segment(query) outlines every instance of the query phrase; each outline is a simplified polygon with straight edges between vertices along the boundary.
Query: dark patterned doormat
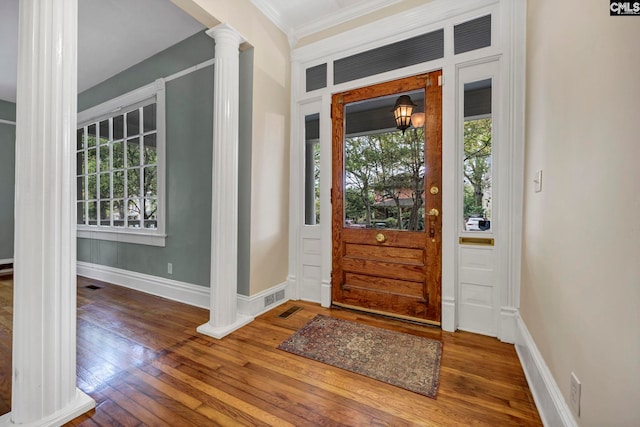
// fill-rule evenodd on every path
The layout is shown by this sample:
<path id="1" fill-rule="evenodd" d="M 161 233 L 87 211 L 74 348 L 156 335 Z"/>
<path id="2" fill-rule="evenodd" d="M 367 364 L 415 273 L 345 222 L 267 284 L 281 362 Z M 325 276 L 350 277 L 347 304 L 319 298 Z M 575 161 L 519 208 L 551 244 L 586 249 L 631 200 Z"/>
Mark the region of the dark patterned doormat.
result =
<path id="1" fill-rule="evenodd" d="M 282 350 L 302 356 L 381 381 L 433 398 L 436 397 L 439 381 L 439 373 L 442 350 L 442 343 L 435 340 L 387 330 L 322 315 L 318 315 L 277 347 Z"/>

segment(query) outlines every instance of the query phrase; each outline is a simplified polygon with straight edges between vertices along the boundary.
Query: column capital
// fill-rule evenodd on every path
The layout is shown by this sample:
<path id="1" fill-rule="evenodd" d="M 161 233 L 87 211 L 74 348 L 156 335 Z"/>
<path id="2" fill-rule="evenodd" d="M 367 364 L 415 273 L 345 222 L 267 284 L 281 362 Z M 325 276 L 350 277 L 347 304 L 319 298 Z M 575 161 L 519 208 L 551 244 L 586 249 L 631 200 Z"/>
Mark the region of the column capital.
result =
<path id="1" fill-rule="evenodd" d="M 213 38 L 218 44 L 221 41 L 228 41 L 226 42 L 231 43 L 235 42 L 239 46 L 243 43 L 247 42 L 246 38 L 243 36 L 236 30 L 228 24 L 222 23 L 214 27 L 213 27 L 206 31 L 206 34 Z"/>

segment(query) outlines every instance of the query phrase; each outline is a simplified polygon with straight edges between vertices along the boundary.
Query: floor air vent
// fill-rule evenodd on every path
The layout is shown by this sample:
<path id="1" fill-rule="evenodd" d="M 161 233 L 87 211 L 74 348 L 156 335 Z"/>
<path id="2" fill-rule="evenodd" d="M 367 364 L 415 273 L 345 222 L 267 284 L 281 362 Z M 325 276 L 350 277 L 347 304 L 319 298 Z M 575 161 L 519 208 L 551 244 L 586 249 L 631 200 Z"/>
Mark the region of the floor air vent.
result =
<path id="1" fill-rule="evenodd" d="M 303 307 L 299 306 L 293 306 L 290 308 L 278 315 L 279 318 L 288 318 L 297 312 L 301 310 L 302 310 Z"/>

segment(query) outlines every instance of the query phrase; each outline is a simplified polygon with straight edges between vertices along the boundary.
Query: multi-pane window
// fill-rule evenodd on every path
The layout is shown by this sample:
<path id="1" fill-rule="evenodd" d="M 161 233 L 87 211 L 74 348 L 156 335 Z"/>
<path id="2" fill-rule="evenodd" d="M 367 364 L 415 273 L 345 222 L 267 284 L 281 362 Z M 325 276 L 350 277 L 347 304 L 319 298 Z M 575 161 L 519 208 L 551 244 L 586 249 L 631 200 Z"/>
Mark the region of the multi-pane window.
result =
<path id="1" fill-rule="evenodd" d="M 110 232 L 149 233 L 158 234 L 162 224 L 161 194 L 162 154 L 160 140 L 163 134 L 159 119 L 158 109 L 163 107 L 156 96 L 152 96 L 128 106 L 116 108 L 114 112 L 100 115 L 80 123 L 77 132 L 77 221 L 79 230 L 90 231 L 98 230 Z"/>

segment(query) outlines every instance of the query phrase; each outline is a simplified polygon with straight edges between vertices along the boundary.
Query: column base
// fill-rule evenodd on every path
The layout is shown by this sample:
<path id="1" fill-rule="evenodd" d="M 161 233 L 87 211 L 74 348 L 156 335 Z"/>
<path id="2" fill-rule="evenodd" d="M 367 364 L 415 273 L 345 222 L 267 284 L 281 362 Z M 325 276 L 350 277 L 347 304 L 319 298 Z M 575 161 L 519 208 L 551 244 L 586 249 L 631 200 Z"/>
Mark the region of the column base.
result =
<path id="1" fill-rule="evenodd" d="M 254 317 L 247 315 L 241 314 L 237 314 L 237 318 L 235 322 L 229 325 L 222 326 L 218 327 L 212 326 L 209 322 L 202 325 L 197 328 L 197 332 L 218 339 L 220 339 L 229 334 L 253 321 Z"/>
<path id="2" fill-rule="evenodd" d="M 81 415 L 95 407 L 95 401 L 89 396 L 76 387 L 76 396 L 68 405 L 47 418 L 34 421 L 29 423 L 19 424 L 12 423 L 11 412 L 4 415 L 0 416 L 0 427 L 10 426 L 31 427 L 50 427 L 59 426 Z"/>

